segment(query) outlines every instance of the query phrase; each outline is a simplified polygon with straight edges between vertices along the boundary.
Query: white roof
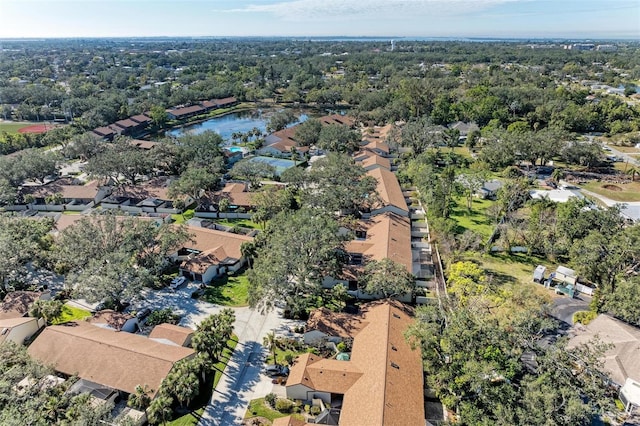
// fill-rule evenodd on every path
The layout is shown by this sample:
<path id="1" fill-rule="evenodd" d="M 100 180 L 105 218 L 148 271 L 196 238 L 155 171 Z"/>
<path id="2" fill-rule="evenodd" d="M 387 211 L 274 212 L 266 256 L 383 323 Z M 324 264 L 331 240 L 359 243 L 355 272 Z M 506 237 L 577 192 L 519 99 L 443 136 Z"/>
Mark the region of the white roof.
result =
<path id="1" fill-rule="evenodd" d="M 626 399 L 633 404 L 640 407 L 640 383 L 637 382 L 630 378 L 627 378 L 625 382 L 620 391 L 623 393 Z"/>
<path id="2" fill-rule="evenodd" d="M 563 203 L 568 201 L 572 197 L 584 198 L 584 196 L 578 192 L 574 191 L 559 189 L 553 190 L 533 190 L 529 191 L 531 198 L 536 199 L 548 198 L 550 200 L 555 202 L 559 202 Z"/>

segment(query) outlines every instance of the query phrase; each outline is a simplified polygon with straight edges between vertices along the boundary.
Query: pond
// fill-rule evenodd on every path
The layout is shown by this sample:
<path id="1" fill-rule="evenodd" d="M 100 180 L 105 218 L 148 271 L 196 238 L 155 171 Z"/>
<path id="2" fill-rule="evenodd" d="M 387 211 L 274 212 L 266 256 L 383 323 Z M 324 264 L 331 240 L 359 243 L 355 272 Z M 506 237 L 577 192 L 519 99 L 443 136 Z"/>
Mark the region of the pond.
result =
<path id="1" fill-rule="evenodd" d="M 195 123 L 167 131 L 167 136 L 179 137 L 186 134 L 199 134 L 208 131 L 213 131 L 219 134 L 225 140 L 231 140 L 231 135 L 236 132 L 240 132 L 245 133 L 257 127 L 262 133 L 266 133 L 266 125 L 273 111 L 269 110 L 256 110 L 248 111 L 236 112 L 209 119 L 200 123 Z M 299 116 L 299 122 L 304 122 L 308 117 L 304 114 L 295 114 Z"/>

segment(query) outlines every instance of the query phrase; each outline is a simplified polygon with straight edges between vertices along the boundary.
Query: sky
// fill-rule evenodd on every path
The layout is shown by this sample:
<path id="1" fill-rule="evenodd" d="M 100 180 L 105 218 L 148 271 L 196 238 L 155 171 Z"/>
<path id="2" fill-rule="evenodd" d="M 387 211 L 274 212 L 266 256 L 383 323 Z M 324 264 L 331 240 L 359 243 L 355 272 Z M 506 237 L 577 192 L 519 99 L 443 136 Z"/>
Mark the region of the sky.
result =
<path id="1" fill-rule="evenodd" d="M 640 38 L 640 0 L 0 0 L 0 38 L 177 36 L 279 36 L 302 37 L 308 36 L 439 37 L 586 38 Z"/>

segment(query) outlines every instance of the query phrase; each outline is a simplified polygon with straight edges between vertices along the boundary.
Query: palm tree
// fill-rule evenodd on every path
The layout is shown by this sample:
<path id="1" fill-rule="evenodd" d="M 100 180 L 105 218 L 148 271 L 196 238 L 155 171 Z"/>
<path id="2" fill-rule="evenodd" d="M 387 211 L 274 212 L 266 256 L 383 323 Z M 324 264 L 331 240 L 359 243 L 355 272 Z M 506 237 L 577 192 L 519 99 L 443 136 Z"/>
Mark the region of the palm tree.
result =
<path id="1" fill-rule="evenodd" d="M 252 268 L 253 259 L 255 258 L 256 252 L 256 248 L 257 248 L 253 240 L 247 242 L 243 242 L 240 249 L 241 251 L 242 256 L 246 259 L 249 264 L 249 267 Z"/>
<path id="2" fill-rule="evenodd" d="M 277 339 L 274 331 L 273 331 L 269 333 L 264 337 L 263 342 L 264 346 L 268 348 L 272 355 L 274 363 L 275 364 L 277 365 L 276 354 Z"/>
<path id="3" fill-rule="evenodd" d="M 637 167 L 632 167 L 626 171 L 626 174 L 631 176 L 632 180 L 632 182 L 634 182 L 636 176 L 640 176 L 640 169 L 636 168 Z"/>
<path id="4" fill-rule="evenodd" d="M 161 424 L 166 424 L 167 421 L 170 420 L 173 415 L 173 411 L 171 407 L 173 403 L 173 398 L 169 396 L 165 395 L 161 395 L 153 400 L 146 411 L 147 415 L 148 422 L 153 425 L 163 423 Z"/>
<path id="5" fill-rule="evenodd" d="M 452 128 L 444 130 L 443 134 L 443 138 L 446 145 L 453 151 L 454 148 L 458 145 L 460 136 L 460 132 L 459 130 L 454 128 Z"/>
<path id="6" fill-rule="evenodd" d="M 134 393 L 130 394 L 127 403 L 128 406 L 138 410 L 145 410 L 150 405 L 151 401 L 150 393 L 152 395 L 153 391 L 149 386 L 145 384 L 144 386 L 138 385 L 136 387 Z"/>
<path id="7" fill-rule="evenodd" d="M 197 374 L 190 367 L 190 363 L 187 361 L 179 364 L 166 378 L 164 384 L 166 390 L 179 402 L 180 406 L 185 407 L 189 406 L 190 402 L 199 394 L 200 382 Z"/>

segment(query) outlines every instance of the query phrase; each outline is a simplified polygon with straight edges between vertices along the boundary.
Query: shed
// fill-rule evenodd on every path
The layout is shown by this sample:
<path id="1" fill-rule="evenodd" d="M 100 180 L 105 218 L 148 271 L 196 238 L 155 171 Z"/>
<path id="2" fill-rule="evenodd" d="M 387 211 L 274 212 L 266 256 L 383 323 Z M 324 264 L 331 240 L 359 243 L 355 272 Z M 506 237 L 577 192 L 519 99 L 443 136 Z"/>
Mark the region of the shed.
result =
<path id="1" fill-rule="evenodd" d="M 574 287 L 577 282 L 577 274 L 574 270 L 567 268 L 563 266 L 558 266 L 554 275 L 553 279 L 560 282 L 574 285 Z"/>
<path id="2" fill-rule="evenodd" d="M 535 269 L 533 275 L 533 280 L 534 282 L 538 282 L 540 283 L 544 281 L 544 276 L 546 271 L 546 267 L 542 265 L 538 265 Z"/>

